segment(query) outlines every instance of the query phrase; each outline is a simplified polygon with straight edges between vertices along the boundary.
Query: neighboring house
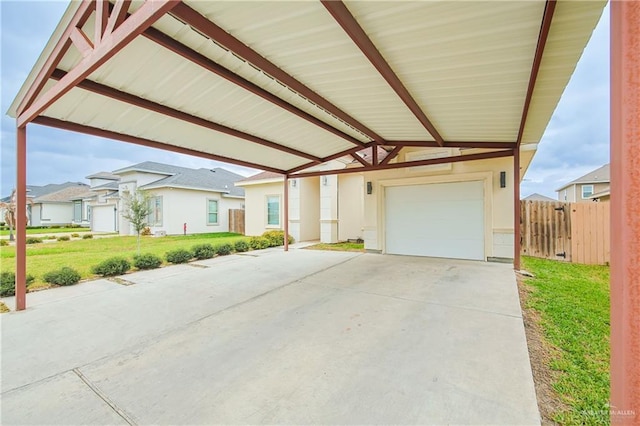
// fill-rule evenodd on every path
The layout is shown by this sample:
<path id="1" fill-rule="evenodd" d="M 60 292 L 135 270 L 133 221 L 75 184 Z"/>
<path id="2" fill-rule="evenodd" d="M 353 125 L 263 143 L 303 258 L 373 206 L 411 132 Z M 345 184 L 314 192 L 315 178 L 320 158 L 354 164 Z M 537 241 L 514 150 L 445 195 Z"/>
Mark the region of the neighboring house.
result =
<path id="1" fill-rule="evenodd" d="M 599 168 L 588 173 L 583 176 L 568 183 L 556 190 L 558 194 L 558 200 L 569 202 L 590 202 L 594 199 L 593 195 L 608 191 L 610 187 L 610 163 Z"/>
<path id="2" fill-rule="evenodd" d="M 522 199 L 524 201 L 558 201 L 554 199 L 537 193 L 534 193 Z"/>
<path id="3" fill-rule="evenodd" d="M 610 201 L 610 187 L 607 187 L 606 189 L 593 194 L 590 198 L 594 201 L 597 202 L 606 202 Z"/>
<path id="4" fill-rule="evenodd" d="M 167 234 L 182 234 L 186 224 L 186 232 L 190 234 L 198 233 L 229 232 L 229 209 L 244 209 L 244 189 L 233 186 L 242 176 L 221 168 L 207 169 L 193 169 L 152 162 L 144 162 L 114 171 L 112 175 L 118 177 L 119 181 L 109 178 L 94 190 L 103 190 L 102 207 L 99 199 L 92 204 L 94 226 L 104 226 L 113 222 L 116 229 L 122 235 L 134 234 L 133 228 L 123 216 L 126 196 L 134 193 L 138 189 L 147 191 L 151 196 L 151 211 L 148 222 L 152 232 L 163 232 Z M 92 175 L 94 179 L 100 179 L 99 175 Z M 115 196 L 117 190 L 117 203 Z"/>
<path id="5" fill-rule="evenodd" d="M 87 197 L 91 197 L 91 193 L 89 185 L 77 182 L 61 184 L 60 186 L 48 185 L 43 188 L 52 189 L 58 189 L 51 192 L 37 189 L 29 194 L 32 202 L 27 207 L 31 226 L 55 226 L 73 224 L 85 226 L 89 225 Z"/>
<path id="6" fill-rule="evenodd" d="M 120 176 L 107 172 L 100 172 L 85 177 L 90 181 L 90 185 L 93 196 L 90 200 L 89 205 L 90 226 L 93 232 L 118 232 L 118 221 L 119 183 Z"/>
<path id="7" fill-rule="evenodd" d="M 398 254 L 484 260 L 491 258 L 512 258 L 514 241 L 513 226 L 513 161 L 509 158 L 430 165 L 420 167 L 289 179 L 289 232 L 298 241 L 319 240 L 326 243 L 362 238 L 368 251 Z M 262 173 L 239 181 L 236 185 L 244 188 L 246 200 L 245 225 L 247 235 L 258 235 L 269 229 L 283 229 L 283 176 L 272 173 Z M 428 149 L 406 147 L 390 163 L 460 155 L 460 149 Z M 356 161 L 345 157 L 317 167 L 316 170 L 337 170 L 356 166 Z M 521 151 L 521 177 L 525 174 L 536 147 Z M 505 175 L 505 183 L 501 185 L 501 173 Z M 381 160 L 387 153 L 378 153 Z"/>

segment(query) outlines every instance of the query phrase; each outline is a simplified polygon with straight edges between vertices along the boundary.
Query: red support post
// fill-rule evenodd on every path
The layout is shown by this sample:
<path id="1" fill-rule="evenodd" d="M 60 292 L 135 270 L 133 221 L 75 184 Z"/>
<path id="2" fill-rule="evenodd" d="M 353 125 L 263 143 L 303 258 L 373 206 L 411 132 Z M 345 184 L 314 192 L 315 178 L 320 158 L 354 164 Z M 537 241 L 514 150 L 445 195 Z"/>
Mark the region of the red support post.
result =
<path id="1" fill-rule="evenodd" d="M 640 424 L 640 198 L 637 194 L 640 183 L 640 25 L 640 2 L 615 0 L 610 2 L 610 56 L 611 78 L 610 103 L 611 202 L 611 282 L 610 286 L 611 332 L 610 338 L 611 352 L 611 382 L 610 411 L 612 424 Z"/>
<path id="2" fill-rule="evenodd" d="M 284 225 L 284 252 L 288 251 L 289 247 L 288 241 L 289 231 L 289 176 L 285 174 L 284 183 L 284 192 L 283 196 L 284 198 L 284 210 L 283 214 L 284 218 L 283 217 Z"/>
<path id="3" fill-rule="evenodd" d="M 521 238 L 520 234 L 521 232 L 520 227 L 521 223 L 520 204 L 520 152 L 518 147 L 513 150 L 513 180 L 514 190 L 513 194 L 514 200 L 513 199 L 514 215 L 514 270 L 517 271 L 521 270 Z"/>
<path id="4" fill-rule="evenodd" d="M 26 308 L 26 231 L 27 219 L 26 202 L 27 204 L 26 194 L 27 190 L 26 185 L 26 126 L 17 127 L 17 154 L 16 197 L 16 227 L 15 231 L 16 235 L 16 270 L 15 293 L 15 310 L 23 310 Z"/>

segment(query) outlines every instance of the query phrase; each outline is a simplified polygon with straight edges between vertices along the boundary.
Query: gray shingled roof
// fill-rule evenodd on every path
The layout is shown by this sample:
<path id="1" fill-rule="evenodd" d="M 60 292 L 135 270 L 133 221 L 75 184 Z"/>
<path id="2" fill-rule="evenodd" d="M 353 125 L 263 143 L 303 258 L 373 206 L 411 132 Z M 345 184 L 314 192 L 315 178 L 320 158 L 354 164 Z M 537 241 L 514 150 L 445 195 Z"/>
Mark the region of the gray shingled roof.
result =
<path id="1" fill-rule="evenodd" d="M 524 198 L 523 201 L 559 201 L 554 199 L 537 193 L 534 193 Z"/>
<path id="2" fill-rule="evenodd" d="M 74 199 L 82 198 L 86 195 L 91 197 L 90 188 L 87 184 L 76 184 L 75 186 L 71 186 L 67 187 L 55 192 L 50 193 L 34 198 L 32 202 L 36 203 L 59 202 L 68 202 Z"/>
<path id="3" fill-rule="evenodd" d="M 98 178 L 96 179 L 114 180 L 116 181 L 120 179 L 120 176 L 114 174 L 109 172 L 101 171 L 102 172 L 95 173 L 85 177 L 87 179 Z"/>
<path id="4" fill-rule="evenodd" d="M 239 183 L 264 180 L 271 179 L 280 179 L 284 180 L 284 176 L 281 174 L 273 172 L 266 171 L 242 179 L 236 182 Z"/>
<path id="5" fill-rule="evenodd" d="M 148 161 L 126 167 L 113 171 L 113 174 L 120 174 L 131 171 L 143 171 L 169 175 L 173 175 L 187 171 L 194 170 L 193 169 L 166 164 Z"/>
<path id="6" fill-rule="evenodd" d="M 99 185 L 92 188 L 94 190 L 104 190 L 102 189 L 118 190 L 119 188 L 119 182 L 117 181 L 114 181 Z"/>
<path id="7" fill-rule="evenodd" d="M 222 168 L 208 169 L 204 168 L 198 169 L 192 169 L 173 166 L 163 165 L 166 174 L 171 170 L 172 175 L 141 187 L 141 189 L 148 189 L 166 187 L 177 187 L 199 189 L 217 192 L 227 193 L 232 196 L 237 196 L 244 197 L 244 188 L 239 188 L 234 186 L 234 182 L 238 181 L 242 176 Z M 158 165 L 159 163 L 146 162 L 141 164 L 148 166 L 149 164 Z M 146 168 L 145 170 L 153 171 L 153 169 Z"/>
<path id="8" fill-rule="evenodd" d="M 30 198 L 35 198 L 39 197 L 59 191 L 66 188 L 85 184 L 78 182 L 66 182 L 61 184 L 48 184 L 43 186 L 33 185 L 27 185 L 27 196 Z M 10 195 L 0 199 L 0 201 L 6 202 L 10 200 Z"/>
<path id="9" fill-rule="evenodd" d="M 610 182 L 610 164 L 605 164 L 605 165 L 586 174 L 564 185 L 555 191 L 560 191 L 565 188 L 569 186 L 574 184 L 589 183 L 606 183 Z"/>

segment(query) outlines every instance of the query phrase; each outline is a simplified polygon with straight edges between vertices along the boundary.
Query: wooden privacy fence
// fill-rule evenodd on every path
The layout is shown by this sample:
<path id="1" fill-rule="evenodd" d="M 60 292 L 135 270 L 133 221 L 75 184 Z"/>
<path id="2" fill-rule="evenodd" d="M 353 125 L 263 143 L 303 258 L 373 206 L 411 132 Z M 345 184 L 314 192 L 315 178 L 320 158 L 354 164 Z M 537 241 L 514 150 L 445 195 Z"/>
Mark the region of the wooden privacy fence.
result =
<path id="1" fill-rule="evenodd" d="M 521 201 L 521 230 L 522 254 L 537 257 L 587 264 L 609 264 L 610 258 L 609 202 L 574 203 L 537 201 Z"/>
<path id="2" fill-rule="evenodd" d="M 245 234 L 245 209 L 229 209 L 229 232 L 243 234 Z"/>

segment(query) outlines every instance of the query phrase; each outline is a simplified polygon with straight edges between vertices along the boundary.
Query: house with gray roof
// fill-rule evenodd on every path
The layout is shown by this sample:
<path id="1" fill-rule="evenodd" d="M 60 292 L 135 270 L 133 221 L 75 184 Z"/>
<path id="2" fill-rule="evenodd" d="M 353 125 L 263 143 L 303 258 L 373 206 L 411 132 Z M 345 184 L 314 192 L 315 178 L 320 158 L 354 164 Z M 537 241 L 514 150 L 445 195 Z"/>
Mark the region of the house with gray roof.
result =
<path id="1" fill-rule="evenodd" d="M 558 194 L 558 200 L 569 202 L 594 202 L 594 194 L 604 198 L 608 198 L 610 187 L 610 164 L 606 164 L 576 179 L 569 182 L 556 190 Z"/>
<path id="2" fill-rule="evenodd" d="M 92 191 L 100 194 L 91 204 L 91 229 L 97 232 L 118 232 L 123 235 L 135 234 L 130 224 L 124 217 L 126 196 L 140 190 L 144 190 L 150 195 L 151 211 L 148 220 L 152 233 L 183 234 L 186 230 L 187 234 L 221 232 L 229 232 L 229 209 L 244 209 L 244 189 L 233 186 L 235 182 L 244 177 L 222 168 L 205 169 L 207 168 L 194 169 L 147 161 L 122 168 L 109 173 L 101 172 L 86 177 L 92 182 Z"/>
<path id="3" fill-rule="evenodd" d="M 35 186 L 31 186 L 32 190 L 28 192 L 30 200 L 28 207 L 29 223 L 33 226 L 58 226 L 72 224 L 88 226 L 89 220 L 87 215 L 88 209 L 88 204 L 86 199 L 92 196 L 90 186 L 86 184 L 78 182 L 68 182 L 63 184 L 52 184 L 39 187 Z"/>

